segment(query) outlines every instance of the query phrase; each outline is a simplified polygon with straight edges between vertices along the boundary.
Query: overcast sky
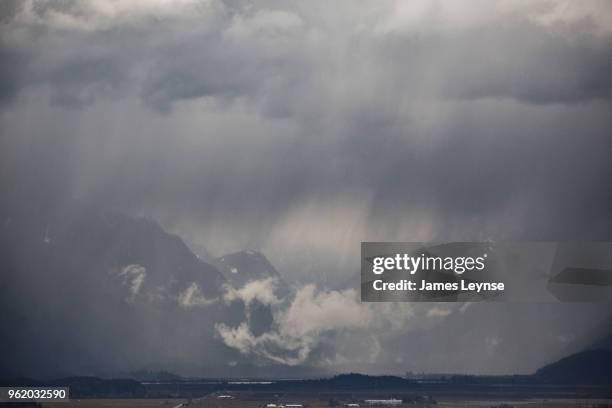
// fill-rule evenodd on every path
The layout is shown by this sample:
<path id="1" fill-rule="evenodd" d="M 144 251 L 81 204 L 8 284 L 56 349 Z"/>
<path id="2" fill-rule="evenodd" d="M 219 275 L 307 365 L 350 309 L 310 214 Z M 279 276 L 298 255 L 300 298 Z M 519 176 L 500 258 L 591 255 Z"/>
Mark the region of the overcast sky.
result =
<path id="1" fill-rule="evenodd" d="M 171 0 L 131 1 L 72 0 L 53 1 L 5 0 L 0 3 L 0 160 L 2 195 L 20 205 L 40 199 L 54 209 L 74 200 L 157 219 L 164 227 L 216 255 L 247 248 L 261 250 L 288 279 L 339 287 L 358 277 L 359 241 L 502 240 L 612 240 L 612 7 L 609 1 L 516 0 L 430 1 L 313 1 Z"/>

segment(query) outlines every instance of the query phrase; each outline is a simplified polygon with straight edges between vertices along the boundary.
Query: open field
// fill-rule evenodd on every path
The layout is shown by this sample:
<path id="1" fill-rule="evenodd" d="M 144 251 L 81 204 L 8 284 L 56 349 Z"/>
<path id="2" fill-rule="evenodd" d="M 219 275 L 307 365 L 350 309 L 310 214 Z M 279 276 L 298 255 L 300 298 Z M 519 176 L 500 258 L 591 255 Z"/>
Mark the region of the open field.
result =
<path id="1" fill-rule="evenodd" d="M 189 399 L 90 399 L 72 400 L 67 403 L 44 403 L 42 407 L 65 408 L 71 407 L 94 408 L 176 408 L 181 407 L 204 408 L 259 408 L 270 402 L 278 405 L 295 404 L 300 404 L 305 408 L 328 408 L 333 405 L 341 408 L 348 402 L 359 403 L 362 408 L 370 408 L 363 400 L 367 398 L 381 398 L 383 396 L 363 393 L 283 393 L 239 392 L 231 394 L 233 398 L 219 398 L 219 394 L 213 394 L 199 398 Z M 476 398 L 444 396 L 418 396 L 414 401 L 395 406 L 397 408 L 425 408 L 429 407 L 446 408 L 565 408 L 573 407 L 592 408 L 612 408 L 612 399 L 564 398 L 506 398 L 484 397 Z"/>

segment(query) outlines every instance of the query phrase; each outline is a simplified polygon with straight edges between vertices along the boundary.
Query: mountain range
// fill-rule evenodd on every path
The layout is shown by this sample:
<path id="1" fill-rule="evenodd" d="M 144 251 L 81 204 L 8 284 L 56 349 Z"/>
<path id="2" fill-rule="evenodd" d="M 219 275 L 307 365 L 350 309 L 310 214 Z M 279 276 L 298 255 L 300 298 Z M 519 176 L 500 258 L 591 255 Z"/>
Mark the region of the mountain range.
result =
<path id="1" fill-rule="evenodd" d="M 187 376 L 253 376 L 264 372 L 287 377 L 329 374 L 318 366 L 283 364 L 244 350 L 256 341 L 276 340 L 270 336 L 283 334 L 273 330 L 274 321 L 273 306 L 288 303 L 297 292 L 261 252 L 246 250 L 215 257 L 202 248 L 197 256 L 179 236 L 166 232 L 155 220 L 76 205 L 59 211 L 44 210 L 4 211 L 0 228 L 0 269 L 4 272 L 0 284 L 0 324 L 4 327 L 2 343 L 10 345 L 0 352 L 0 377 L 28 376 L 42 379 L 83 375 L 109 377 L 137 372 L 141 373 L 166 371 Z M 448 338 L 449 330 L 454 333 L 454 347 L 471 341 L 479 332 L 465 330 L 471 320 L 499 318 L 491 311 L 472 306 L 467 312 L 461 311 L 445 325 L 433 325 L 426 331 L 415 330 L 411 334 L 411 348 L 426 348 L 433 338 Z M 596 334 L 599 341 L 578 341 L 562 355 L 567 355 L 579 350 L 607 349 L 610 343 L 610 326 L 604 321 Z M 341 289 L 324 296 L 312 293 L 315 306 L 297 302 L 296 307 L 314 307 L 333 306 L 333 301 L 345 302 Z M 335 333 L 325 333 L 329 342 L 343 341 L 341 348 L 349 350 L 357 338 L 335 338 Z M 221 338 L 217 330 L 219 323 L 235 329 L 230 336 L 252 336 L 239 339 L 235 337 Z M 398 336 L 388 341 L 387 346 L 399 349 L 404 348 L 405 338 Z M 321 327 L 327 327 L 326 313 L 321 313 Z M 302 343 L 297 351 L 310 347 L 310 343 Z M 298 318 L 291 324 L 307 325 Z M 288 325 L 289 329 L 300 332 L 300 327 Z M 298 336 L 285 341 L 291 346 Z"/>
<path id="2" fill-rule="evenodd" d="M 59 215 L 29 213 L 25 216 L 8 215 L 0 226 L 0 267 L 3 272 L 0 305 L 5 312 L 0 318 L 3 327 L 12 328 L 3 333 L 5 344 L 16 345 L 9 350 L 4 349 L 0 365 L 0 372 L 20 375 L 36 374 L 36 378 L 76 374 L 97 375 L 140 370 L 144 368 L 162 368 L 185 373 L 228 369 L 227 362 L 240 358 L 236 351 L 226 346 L 214 333 L 214 323 L 239 324 L 253 308 L 253 325 L 270 325 L 270 310 L 255 300 L 248 308 L 238 296 L 230 302 L 223 301 L 228 288 L 238 288 L 251 281 L 268 277 L 280 282 L 281 278 L 263 254 L 252 251 L 239 252 L 206 262 L 195 255 L 179 237 L 166 232 L 154 220 L 86 208 L 79 208 Z"/>

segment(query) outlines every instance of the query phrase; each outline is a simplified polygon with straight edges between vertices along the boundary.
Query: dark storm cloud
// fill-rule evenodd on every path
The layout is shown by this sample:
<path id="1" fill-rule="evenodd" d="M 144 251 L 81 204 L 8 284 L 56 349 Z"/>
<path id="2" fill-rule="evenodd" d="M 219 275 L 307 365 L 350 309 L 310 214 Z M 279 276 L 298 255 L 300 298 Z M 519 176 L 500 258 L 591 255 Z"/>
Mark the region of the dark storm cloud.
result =
<path id="1" fill-rule="evenodd" d="M 15 33 L 11 46 L 32 56 L 8 64 L 17 80 L 8 82 L 13 97 L 22 86 L 33 95 L 67 107 L 84 107 L 100 100 L 99 116 L 123 114 L 114 131 L 124 133 L 111 141 L 108 134 L 81 136 L 84 153 L 75 148 L 76 157 L 91 156 L 73 169 L 87 187 L 87 198 L 133 209 L 161 209 L 157 216 L 180 228 L 181 218 L 166 212 L 197 216 L 205 229 L 215 220 L 225 220 L 250 236 L 230 249 L 248 245 L 273 247 L 292 225 L 314 239 L 316 228 L 307 226 L 310 216 L 331 217 L 342 208 L 355 211 L 335 229 L 345 229 L 349 218 L 360 217 L 353 239 L 373 234 L 371 226 L 391 236 L 409 238 L 415 229 L 429 236 L 445 237 L 452 229 L 458 235 L 533 237 L 587 235 L 602 237 L 610 233 L 600 223 L 608 216 L 600 198 L 609 196 L 609 189 L 599 176 L 609 169 L 603 154 L 607 147 L 610 49 L 609 36 L 586 30 L 581 22 L 553 28 L 511 15 L 502 21 L 496 16 L 448 31 L 422 27 L 376 28 L 358 31 L 341 19 L 336 27 L 300 7 L 245 9 L 238 4 L 179 9 L 178 15 L 159 17 L 160 11 L 129 10 L 108 16 L 91 4 L 52 6 L 37 2 L 30 25 L 14 20 L 7 29 Z M 207 120 L 185 122 L 174 109 L 191 103 L 207 111 Z M 246 111 L 248 126 L 213 125 L 225 111 L 237 117 Z M 168 116 L 165 130 L 140 125 L 159 111 Z M 137 104 L 122 105 L 110 114 L 106 104 L 136 99 L 153 111 L 142 110 Z M 422 218 L 420 225 L 396 223 L 397 214 L 410 214 L 401 218 Z M 79 116 L 58 111 L 59 121 L 73 122 Z M 90 148 L 103 144 L 107 155 L 90 154 Z M 86 129 L 91 121 L 77 119 Z"/>
<path id="2" fill-rule="evenodd" d="M 470 99 L 481 98 L 511 98 L 530 103 L 540 104 L 555 103 L 574 103 L 600 99 L 609 100 L 612 96 L 612 79 L 609 73 L 612 68 L 612 53 L 609 40 L 590 36 L 578 36 L 570 40 L 533 27 L 520 25 L 511 29 L 492 27 L 476 30 L 465 39 L 465 45 L 461 42 L 455 47 L 466 51 L 461 57 L 459 66 L 470 67 L 451 77 L 452 83 L 448 85 L 448 95 Z"/>
<path id="3" fill-rule="evenodd" d="M 159 219 L 164 226 L 218 255 L 250 247 L 263 250 L 289 280 L 317 281 L 328 286 L 342 286 L 355 275 L 360 240 L 610 239 L 612 183 L 610 179 L 612 66 L 610 7 L 593 1 L 570 6 L 509 4 L 448 3 L 437 8 L 420 2 L 403 3 L 258 3 L 203 1 L 108 2 L 88 1 L 4 3 L 0 55 L 0 141 L 4 218 L 21 211 L 51 212 L 75 200 Z M 576 315 L 585 318 L 585 331 L 602 309 L 571 309 L 566 320 L 545 326 L 554 308 L 526 316 L 523 309 L 509 307 L 503 311 L 509 329 L 500 328 L 490 316 L 462 340 L 464 353 L 448 367 L 458 367 L 474 355 L 466 345 L 491 333 L 489 345 L 528 344 L 532 337 L 513 333 L 511 327 L 549 329 L 556 334 L 571 331 Z M 518 345 L 489 364 L 479 360 L 477 370 L 499 370 L 510 360 L 517 371 L 535 368 L 528 361 L 512 358 L 520 352 Z M 351 335 L 326 333 L 329 341 L 317 342 L 316 326 L 304 346 L 323 359 L 334 359 L 333 338 Z M 370 337 L 371 327 L 361 328 L 365 343 L 351 343 L 353 357 L 381 342 L 389 348 L 402 336 L 382 339 Z M 253 340 L 247 334 L 230 328 L 224 332 L 238 349 Z M 313 292 L 309 305 L 346 299 L 335 294 Z M 557 350 L 563 345 L 552 336 L 544 336 L 538 350 Z M 445 370 L 443 352 L 422 366 Z M 441 351 L 445 342 L 430 342 L 411 335 L 425 347 Z M 380 354 L 379 368 L 394 365 L 392 355 Z M 274 346 L 283 345 L 279 333 L 270 333 Z M 417 315 L 417 321 L 428 323 L 427 315 Z"/>
<path id="4" fill-rule="evenodd" d="M 81 108 L 91 104 L 99 97 L 111 98 L 120 94 L 120 87 L 125 85 L 126 81 L 124 73 L 114 65 L 114 61 L 104 58 L 88 58 L 86 59 L 77 59 L 68 63 L 49 73 L 49 82 L 52 86 L 51 103 L 57 104 L 72 108 Z"/>
<path id="5" fill-rule="evenodd" d="M 97 95 L 105 95 L 138 66 L 139 75 L 132 79 L 146 105 L 167 112 L 174 102 L 207 97 L 230 99 L 246 97 L 265 113 L 306 114 L 305 109 L 320 109 L 325 112 L 325 106 L 306 106 L 296 96 L 306 97 L 309 92 L 321 92 L 318 98 L 329 99 L 329 82 L 343 69 L 363 70 L 370 87 L 378 85 L 389 93 L 389 104 L 404 99 L 403 92 L 431 96 L 472 99 L 485 98 L 509 98 L 535 104 L 570 103 L 610 98 L 612 94 L 609 37 L 592 33 L 577 23 L 559 31 L 511 16 L 501 25 L 494 19 L 462 30 L 447 32 L 423 29 L 384 33 L 355 31 L 345 27 L 332 27 L 299 9 L 263 9 L 252 11 L 245 8 L 220 6 L 194 9 L 202 27 L 198 30 L 185 29 L 179 22 L 152 13 L 145 18 L 116 23 L 101 23 L 101 30 L 95 30 L 98 9 L 74 2 L 34 2 L 30 9 L 29 26 L 20 26 L 11 7 L 5 31 L 22 30 L 19 44 L 38 52 L 35 72 L 20 70 L 24 77 L 18 81 L 4 80 L 18 89 L 35 80 L 57 88 L 56 101 L 78 106 L 90 102 Z M 343 49 L 324 39 L 335 30 L 348 30 L 339 34 Z M 340 61 L 334 55 L 339 52 L 347 52 Z M 316 71 L 329 77 L 318 77 Z M 6 56 L 10 66 L 13 58 Z M 316 101 L 306 100 L 309 105 Z"/>

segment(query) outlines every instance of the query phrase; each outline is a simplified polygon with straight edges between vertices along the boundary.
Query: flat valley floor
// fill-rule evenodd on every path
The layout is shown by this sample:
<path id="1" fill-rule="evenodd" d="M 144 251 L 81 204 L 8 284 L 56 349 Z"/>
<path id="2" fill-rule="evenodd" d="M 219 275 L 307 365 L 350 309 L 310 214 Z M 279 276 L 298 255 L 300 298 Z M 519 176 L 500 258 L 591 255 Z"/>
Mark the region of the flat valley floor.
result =
<path id="1" fill-rule="evenodd" d="M 220 398 L 216 395 L 210 395 L 199 398 L 187 399 L 90 399 L 72 400 L 68 402 L 42 403 L 44 408 L 67 408 L 71 407 L 90 408 L 181 408 L 185 407 L 200 408 L 259 408 L 269 404 L 285 405 L 290 404 L 299 404 L 306 408 L 328 408 L 332 407 L 343 408 L 347 402 L 359 403 L 361 408 L 386 408 L 380 405 L 370 406 L 363 402 L 364 396 L 360 395 L 356 398 L 347 398 L 346 394 L 335 395 L 328 393 L 316 395 L 299 394 L 234 393 L 234 399 Z M 437 398 L 433 395 L 433 400 L 412 402 L 394 406 L 394 408 L 529 408 L 567 408 L 571 407 L 592 408 L 612 408 L 612 399 L 568 398 L 514 398 L 510 399 L 496 398 L 475 398 L 444 396 Z M 378 394 L 374 397 L 380 398 Z"/>

